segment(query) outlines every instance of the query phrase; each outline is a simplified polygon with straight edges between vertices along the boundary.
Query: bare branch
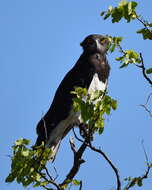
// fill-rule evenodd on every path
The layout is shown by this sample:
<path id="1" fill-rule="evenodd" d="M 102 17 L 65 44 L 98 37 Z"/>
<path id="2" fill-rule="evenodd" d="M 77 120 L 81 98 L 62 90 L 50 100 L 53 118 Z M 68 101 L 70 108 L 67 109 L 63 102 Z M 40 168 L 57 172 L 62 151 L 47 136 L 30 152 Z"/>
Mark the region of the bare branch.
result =
<path id="1" fill-rule="evenodd" d="M 54 190 L 54 189 L 46 187 L 47 186 L 41 185 L 40 186 L 47 190 Z"/>
<path id="2" fill-rule="evenodd" d="M 148 155 L 147 155 L 144 145 L 144 140 L 142 140 L 141 143 L 144 153 L 145 157 L 147 163 L 149 163 Z"/>
<path id="3" fill-rule="evenodd" d="M 152 84 L 152 80 L 148 77 L 146 73 L 146 69 L 144 63 L 142 53 L 140 53 L 141 63 L 141 67 L 144 78 L 148 81 L 151 86 Z"/>
<path id="4" fill-rule="evenodd" d="M 59 186 L 64 186 L 62 185 L 66 184 L 67 180 L 72 180 L 75 176 L 79 170 L 81 164 L 85 162 L 82 158 L 82 156 L 84 152 L 87 147 L 87 145 L 85 141 L 83 143 L 77 151 L 74 144 L 74 141 L 70 140 L 71 149 L 72 149 L 74 155 L 74 159 L 72 168 L 71 169 L 67 175 L 65 179 Z"/>
<path id="5" fill-rule="evenodd" d="M 40 171 L 36 170 L 37 173 L 39 173 L 39 175 L 46 181 L 50 184 L 54 185 L 57 188 L 57 190 L 63 190 L 59 187 L 60 186 L 55 183 L 55 181 L 52 180 L 48 180 Z M 53 190 L 48 188 L 49 190 Z M 45 187 L 47 188 L 46 186 Z M 43 186 L 44 187 L 44 186 Z"/>
<path id="6" fill-rule="evenodd" d="M 149 113 L 150 117 L 152 117 L 152 114 L 151 111 L 147 108 L 148 107 L 142 104 L 140 106 L 144 108 L 146 111 L 147 112 Z"/>
<path id="7" fill-rule="evenodd" d="M 54 177 L 54 181 L 57 179 L 59 175 L 58 174 L 57 170 L 55 166 L 53 166 L 54 172 L 55 170 L 56 176 Z"/>
<path id="8" fill-rule="evenodd" d="M 102 156 L 104 157 L 104 158 L 109 164 L 113 170 L 116 176 L 117 182 L 117 190 L 121 190 L 121 183 L 119 174 L 118 170 L 114 165 L 110 159 L 108 157 L 101 149 L 97 149 L 96 147 L 92 146 L 91 142 L 92 136 L 92 131 L 90 130 L 86 131 L 84 127 L 78 126 L 82 128 L 80 129 L 84 131 L 85 139 L 85 143 L 84 141 L 85 145 L 86 145 L 92 150 L 98 153 Z M 77 140 L 81 141 L 81 139 L 79 139 L 76 135 Z"/>
<path id="9" fill-rule="evenodd" d="M 142 183 L 142 180 L 147 179 L 151 168 L 148 158 L 148 156 L 145 149 L 143 142 L 143 139 L 142 142 L 141 142 L 145 157 L 147 164 L 147 168 L 145 172 L 142 176 L 136 177 L 131 180 L 125 188 L 125 190 L 128 190 L 134 186 L 134 184 L 138 183 L 136 182 L 140 180 Z"/>
<path id="10" fill-rule="evenodd" d="M 144 26 L 149 32 L 150 33 L 152 34 L 152 32 L 147 26 L 147 21 L 143 20 L 140 16 L 136 15 L 136 19 L 142 24 L 144 25 Z"/>
<path id="11" fill-rule="evenodd" d="M 151 118 L 152 116 L 152 114 L 151 110 L 148 109 L 147 104 L 148 104 L 150 99 L 152 95 L 152 94 L 151 92 L 148 96 L 148 97 L 145 104 L 140 104 L 140 106 L 144 108 L 148 113 L 150 116 Z"/>
<path id="12" fill-rule="evenodd" d="M 50 180 L 54 180 L 53 179 L 48 170 L 46 166 L 44 168 L 46 172 L 46 173 L 50 179 Z"/>
<path id="13" fill-rule="evenodd" d="M 82 190 L 82 181 L 80 181 L 80 186 L 79 190 Z"/>
<path id="14" fill-rule="evenodd" d="M 118 170 L 114 165 L 110 159 L 108 157 L 101 149 L 97 149 L 96 147 L 92 146 L 91 141 L 88 146 L 90 149 L 96 152 L 97 152 L 104 157 L 104 158 L 109 164 L 113 170 L 116 176 L 117 180 L 117 190 L 121 190 L 121 183 L 119 174 Z"/>
<path id="15" fill-rule="evenodd" d="M 76 139 L 81 142 L 83 143 L 84 141 L 78 137 L 73 127 L 72 130 Z"/>

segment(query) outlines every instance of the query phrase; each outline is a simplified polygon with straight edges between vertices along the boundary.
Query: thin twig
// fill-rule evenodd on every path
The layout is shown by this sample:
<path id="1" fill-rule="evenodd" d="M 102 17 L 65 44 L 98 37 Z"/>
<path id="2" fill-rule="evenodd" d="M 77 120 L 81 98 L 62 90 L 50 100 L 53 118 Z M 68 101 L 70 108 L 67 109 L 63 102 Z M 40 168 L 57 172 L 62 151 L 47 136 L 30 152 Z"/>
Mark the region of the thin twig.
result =
<path id="1" fill-rule="evenodd" d="M 117 180 L 117 190 L 121 190 L 121 183 L 119 174 L 118 170 L 114 165 L 110 159 L 108 157 L 101 149 L 97 149 L 96 147 L 92 146 L 91 141 L 88 146 L 90 149 L 96 152 L 97 152 L 104 157 L 104 158 L 109 164 L 113 170 L 116 176 Z"/>
<path id="2" fill-rule="evenodd" d="M 59 176 L 56 168 L 54 167 L 56 166 L 53 166 L 54 172 L 55 170 L 56 176 L 54 178 L 54 182 L 58 177 Z"/>
<path id="3" fill-rule="evenodd" d="M 41 172 L 37 170 L 36 172 L 39 173 L 39 174 L 44 180 L 53 185 L 58 189 L 56 190 L 63 190 L 58 186 L 60 185 L 58 185 L 52 180 L 48 180 Z"/>
<path id="4" fill-rule="evenodd" d="M 69 143 L 71 144 L 71 148 L 73 152 L 74 156 L 74 158 L 73 165 L 71 169 L 64 180 L 59 186 L 62 186 L 67 183 L 67 180 L 72 180 L 75 176 L 79 170 L 81 164 L 85 162 L 82 158 L 81 158 L 84 152 L 87 147 L 87 146 L 86 142 L 83 142 L 83 143 L 78 150 L 77 152 L 75 149 L 76 148 L 72 148 L 75 146 L 71 143 L 73 142 Z"/>
<path id="5" fill-rule="evenodd" d="M 53 179 L 48 170 L 46 167 L 46 165 L 44 168 L 46 172 L 46 173 L 50 179 L 50 180 L 54 180 Z"/>
<path id="6" fill-rule="evenodd" d="M 117 46 L 119 49 L 120 53 L 124 54 L 125 56 L 126 54 L 126 52 L 125 52 L 120 44 L 117 44 Z"/>
<path id="7" fill-rule="evenodd" d="M 147 26 L 146 22 L 139 17 L 141 16 L 136 15 L 136 19 L 142 24 L 144 25 L 144 26 L 149 32 L 150 33 L 152 34 L 152 32 Z"/>
<path id="8" fill-rule="evenodd" d="M 150 116 L 151 118 L 152 116 L 152 114 L 151 111 L 147 108 L 148 107 L 142 104 L 140 106 L 144 108 L 146 111 L 146 113 L 147 111 Z"/>
<path id="9" fill-rule="evenodd" d="M 38 169 L 34 167 L 35 170 L 44 180 L 53 185 L 58 189 L 56 190 L 62 190 L 59 186 L 59 185 L 55 183 L 55 182 L 48 171 L 48 170 L 45 165 L 44 168 L 47 174 L 50 179 L 49 179 L 41 173 Z M 36 161 L 39 165 L 40 163 L 41 158 L 42 160 L 42 156 L 44 152 L 43 150 L 40 156 L 40 160 L 36 160 L 34 157 L 33 160 Z"/>
<path id="10" fill-rule="evenodd" d="M 73 127 L 72 130 L 76 139 L 81 142 L 83 143 L 84 141 L 78 137 Z"/>
<path id="11" fill-rule="evenodd" d="M 80 186 L 79 190 L 82 190 L 82 181 L 80 181 Z"/>
<path id="12" fill-rule="evenodd" d="M 141 143 L 144 153 L 145 157 L 147 163 L 149 163 L 148 154 L 147 156 L 146 150 L 144 146 L 144 140 L 142 140 Z"/>
<path id="13" fill-rule="evenodd" d="M 54 190 L 54 189 L 46 187 L 47 186 L 41 185 L 40 186 L 47 190 Z"/>
<path id="14" fill-rule="evenodd" d="M 148 109 L 147 104 L 148 104 L 150 99 L 152 95 L 152 94 L 151 92 L 148 96 L 148 97 L 145 104 L 141 104 L 140 106 L 144 108 L 148 113 L 150 116 L 151 117 L 152 117 L 152 113 L 151 110 Z"/>
<path id="15" fill-rule="evenodd" d="M 142 183 L 142 180 L 148 178 L 149 173 L 151 168 L 149 161 L 148 156 L 145 149 L 143 142 L 143 139 L 142 142 L 141 142 L 145 157 L 147 164 L 147 168 L 144 174 L 141 176 L 133 178 L 125 188 L 125 190 L 129 190 L 132 186 L 133 187 L 136 182 L 137 179 L 141 181 Z"/>
<path id="16" fill-rule="evenodd" d="M 146 67 L 145 69 L 143 58 L 142 53 L 140 53 L 141 63 L 141 67 L 144 78 L 148 81 L 150 85 L 152 85 L 152 81 L 146 74 Z"/>
<path id="17" fill-rule="evenodd" d="M 97 149 L 96 147 L 92 146 L 91 141 L 91 135 L 92 131 L 89 131 L 89 135 L 87 132 L 85 129 L 85 128 L 82 127 L 81 130 L 83 130 L 85 135 L 85 140 L 84 144 L 85 142 L 87 146 L 92 150 L 96 152 L 97 152 L 104 157 L 104 158 L 109 164 L 113 170 L 116 176 L 117 182 L 117 190 L 121 190 L 121 183 L 119 174 L 118 170 L 114 165 L 110 159 L 108 157 L 101 149 Z M 76 132 L 75 135 L 77 139 L 77 140 L 82 141 L 82 140 L 77 137 Z"/>

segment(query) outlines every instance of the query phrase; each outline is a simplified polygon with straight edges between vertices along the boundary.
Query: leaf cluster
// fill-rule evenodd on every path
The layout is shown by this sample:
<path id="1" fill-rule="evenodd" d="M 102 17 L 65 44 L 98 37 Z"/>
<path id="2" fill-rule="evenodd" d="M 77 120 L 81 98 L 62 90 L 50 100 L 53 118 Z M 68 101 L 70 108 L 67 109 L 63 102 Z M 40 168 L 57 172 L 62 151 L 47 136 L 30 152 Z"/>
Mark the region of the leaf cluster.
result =
<path id="1" fill-rule="evenodd" d="M 81 114 L 82 123 L 83 123 L 89 128 L 91 128 L 93 132 L 97 132 L 100 134 L 103 132 L 104 128 L 104 120 L 105 120 L 104 116 L 105 114 L 110 115 L 111 111 L 111 109 L 116 110 L 117 108 L 117 101 L 114 99 L 113 99 L 104 92 L 100 90 L 96 90 L 95 92 L 87 93 L 87 90 L 84 88 L 77 87 L 72 93 L 76 95 L 76 96 L 73 100 L 73 108 L 75 112 L 80 112 Z"/>
<path id="2" fill-rule="evenodd" d="M 42 186 L 47 185 L 49 181 L 45 180 L 45 172 L 43 172 L 46 163 L 48 159 L 51 152 L 50 153 L 50 149 L 45 148 L 45 150 L 43 143 L 39 148 L 35 149 L 31 148 L 28 147 L 29 143 L 29 140 L 25 139 L 20 139 L 16 141 L 14 146 L 12 147 L 13 151 L 12 161 L 11 166 L 11 171 L 7 178 L 6 177 L 6 182 L 12 182 L 16 179 L 17 183 L 21 183 L 24 187 L 30 186 L 28 185 L 33 184 L 33 187 Z M 43 160 L 42 158 L 43 156 Z"/>
<path id="3" fill-rule="evenodd" d="M 68 181 L 67 179 L 65 184 L 60 187 L 63 189 L 68 189 L 66 188 L 70 189 L 70 187 L 74 186 L 72 185 L 76 186 L 80 186 L 81 185 L 81 181 L 77 180 L 78 179 L 74 179 L 72 180 L 68 179 Z"/>
<path id="4" fill-rule="evenodd" d="M 135 19 L 136 17 L 136 11 L 137 3 L 134 1 L 127 2 L 126 0 L 122 0 L 118 5 L 119 6 L 115 7 L 109 6 L 108 10 L 106 11 L 101 12 L 101 16 L 104 16 L 104 20 L 105 20 L 109 17 L 111 16 L 112 17 L 112 21 L 113 23 L 118 22 L 123 18 L 128 22 L 130 22 L 130 21 Z"/>
<path id="5" fill-rule="evenodd" d="M 130 64 L 132 64 L 139 63 L 137 64 L 141 63 L 140 55 L 136 52 L 133 50 L 128 50 L 121 52 L 124 54 L 121 56 L 116 58 L 116 61 L 119 61 L 122 65 L 119 67 L 122 68 L 128 66 Z"/>
<path id="6" fill-rule="evenodd" d="M 133 177 L 130 177 L 123 179 L 128 182 L 128 183 L 124 189 L 124 190 L 128 190 L 130 188 L 136 186 L 134 185 L 138 185 L 140 188 L 143 184 L 143 178 L 141 177 L 137 177 L 131 178 Z"/>
<path id="7" fill-rule="evenodd" d="M 114 52 L 117 47 L 120 46 L 121 43 L 123 39 L 122 37 L 116 37 L 108 36 L 108 39 L 110 43 L 109 44 L 108 51 L 109 49 L 110 53 Z"/>
<path id="8" fill-rule="evenodd" d="M 148 27 L 145 27 L 137 31 L 138 34 L 142 34 L 144 40 L 148 39 L 151 40 L 152 40 L 152 30 L 147 28 Z M 152 27 L 152 23 L 151 23 L 147 25 L 151 26 L 149 27 Z"/>
<path id="9" fill-rule="evenodd" d="M 127 67 L 130 64 L 134 64 L 139 67 L 142 68 L 143 66 L 143 61 L 140 54 L 133 50 L 132 49 L 128 50 L 123 50 L 121 46 L 121 43 L 123 38 L 121 37 L 117 37 L 107 36 L 108 39 L 110 43 L 109 42 L 109 46 L 108 49 L 110 53 L 113 53 L 116 49 L 117 47 L 119 51 L 122 55 L 120 56 L 115 58 L 115 60 L 121 63 L 120 69 L 121 68 Z M 147 69 L 145 69 L 145 74 L 150 75 L 148 74 L 152 74 L 152 69 L 151 67 Z"/>
<path id="10" fill-rule="evenodd" d="M 138 3 L 134 1 L 129 1 L 123 0 L 118 4 L 119 5 L 115 7 L 109 6 L 109 7 L 107 11 L 102 11 L 101 13 L 101 17 L 102 15 L 105 21 L 107 18 L 111 17 L 112 21 L 112 23 L 120 22 L 123 18 L 128 22 L 130 22 L 135 19 L 139 21 L 143 26 L 144 24 L 144 28 L 140 29 L 137 31 L 135 31 L 139 34 L 142 34 L 144 40 L 147 39 L 152 40 L 152 23 L 144 20 L 145 19 L 142 19 L 140 15 L 137 14 L 136 10 Z"/>

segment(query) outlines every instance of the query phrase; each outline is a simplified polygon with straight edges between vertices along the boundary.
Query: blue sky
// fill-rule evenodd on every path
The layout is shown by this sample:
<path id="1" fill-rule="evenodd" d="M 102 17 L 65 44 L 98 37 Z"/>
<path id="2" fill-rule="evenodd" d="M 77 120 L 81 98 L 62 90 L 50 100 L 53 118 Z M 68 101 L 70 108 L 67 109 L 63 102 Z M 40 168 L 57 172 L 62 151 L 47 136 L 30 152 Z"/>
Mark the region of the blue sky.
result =
<path id="1" fill-rule="evenodd" d="M 146 67 L 151 66 L 151 42 L 142 40 L 141 36 L 134 32 L 142 27 L 140 24 L 134 21 L 130 24 L 123 22 L 117 24 L 113 24 L 109 21 L 104 21 L 100 16 L 100 12 L 104 10 L 110 5 L 116 5 L 115 3 L 120 1 L 109 0 L 95 1 L 89 0 L 79 0 L 75 1 L 67 0 L 25 0 L 0 0 L 0 63 L 1 67 L 0 72 L 0 90 L 1 94 L 0 103 L 0 110 L 1 136 L 0 140 L 1 148 L 0 154 L 1 170 L 0 181 L 2 190 L 21 190 L 25 188 L 15 183 L 10 184 L 6 184 L 4 180 L 10 169 L 10 160 L 8 156 L 11 154 L 11 146 L 15 140 L 22 137 L 30 139 L 32 144 L 34 144 L 36 137 L 35 127 L 40 118 L 47 110 L 53 98 L 56 89 L 66 73 L 70 70 L 81 54 L 82 50 L 79 44 L 87 35 L 94 33 L 107 34 L 114 36 L 123 36 L 124 40 L 123 45 L 124 49 L 134 49 L 138 52 L 143 52 Z M 96 136 L 95 144 L 104 150 L 119 169 L 122 179 L 127 176 L 137 176 L 144 173 L 145 169 L 145 159 L 141 144 L 143 138 L 149 159 L 152 160 L 151 134 L 151 117 L 138 105 L 145 102 L 148 95 L 151 89 L 148 84 L 143 78 L 140 70 L 133 66 L 120 70 L 119 65 L 114 58 L 119 55 L 116 53 L 107 55 L 111 66 L 111 71 L 109 83 L 109 94 L 114 98 L 118 100 L 118 110 L 107 119 L 104 133 L 100 136 Z M 106 162 L 97 155 L 92 153 L 88 149 L 84 156 L 86 162 L 81 168 L 77 178 L 84 180 L 83 189 L 109 189 L 115 186 L 116 180 L 113 171 Z M 56 160 L 55 165 L 60 175 L 58 180 L 63 179 L 64 174 L 68 172 L 70 163 L 72 162 L 72 155 L 68 141 L 72 133 L 64 139 Z M 138 11 L 146 19 L 151 19 L 152 15 L 150 1 L 142 1 L 138 0 L 139 5 Z M 149 189 L 152 185 L 152 181 L 149 179 L 144 182 L 144 190 Z M 50 163 L 50 171 L 53 170 Z"/>

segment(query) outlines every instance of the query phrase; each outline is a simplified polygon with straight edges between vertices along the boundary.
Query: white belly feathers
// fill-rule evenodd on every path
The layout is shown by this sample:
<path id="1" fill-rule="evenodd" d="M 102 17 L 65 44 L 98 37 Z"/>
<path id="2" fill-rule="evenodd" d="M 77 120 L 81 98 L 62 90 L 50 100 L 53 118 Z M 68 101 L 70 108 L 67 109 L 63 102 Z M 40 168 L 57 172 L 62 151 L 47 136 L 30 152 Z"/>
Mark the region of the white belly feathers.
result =
<path id="1" fill-rule="evenodd" d="M 88 93 L 93 92 L 97 90 L 105 91 L 107 86 L 107 80 L 104 84 L 103 82 L 99 80 L 98 75 L 99 74 L 95 73 L 91 82 L 90 86 L 88 90 Z"/>

